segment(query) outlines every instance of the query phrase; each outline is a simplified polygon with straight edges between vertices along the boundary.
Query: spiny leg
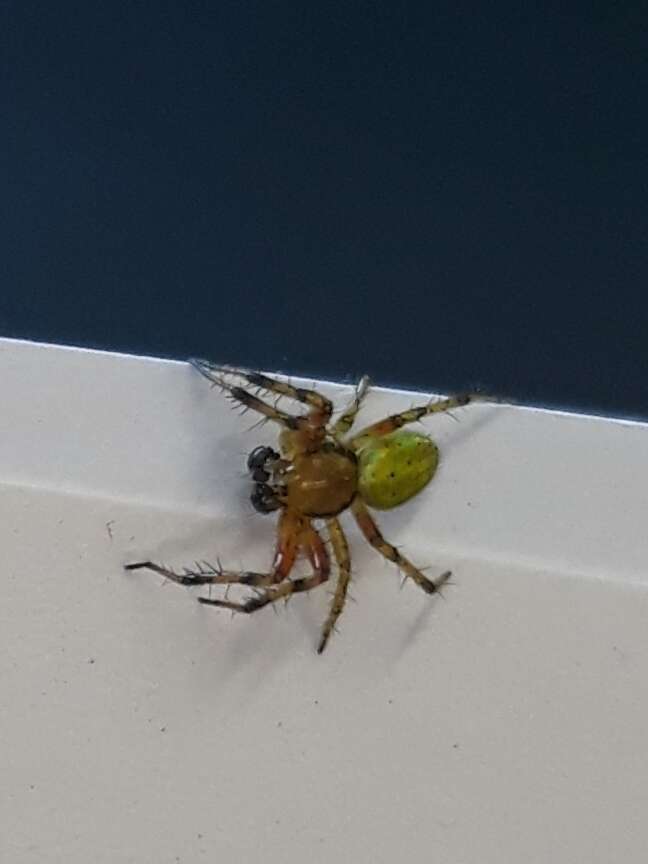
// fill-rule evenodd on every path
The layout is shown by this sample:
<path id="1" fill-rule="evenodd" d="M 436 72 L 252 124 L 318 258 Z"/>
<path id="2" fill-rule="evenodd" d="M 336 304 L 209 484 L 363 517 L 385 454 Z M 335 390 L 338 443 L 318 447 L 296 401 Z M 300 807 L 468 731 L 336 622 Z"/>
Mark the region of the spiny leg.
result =
<path id="1" fill-rule="evenodd" d="M 267 574 L 251 571 L 227 571 L 218 566 L 214 566 L 206 562 L 197 562 L 195 569 L 184 568 L 182 574 L 151 561 L 143 561 L 125 565 L 127 571 L 146 569 L 153 571 L 172 581 L 184 586 L 193 586 L 219 584 L 241 584 L 257 587 L 275 584 L 286 580 L 296 560 L 299 542 L 299 532 L 303 523 L 302 517 L 287 511 L 282 511 L 278 525 L 278 539 L 272 569 Z"/>
<path id="2" fill-rule="evenodd" d="M 407 577 L 409 577 L 427 593 L 431 594 L 437 592 L 442 585 L 451 577 L 450 571 L 446 571 L 434 581 L 429 579 L 407 559 L 401 555 L 397 548 L 385 540 L 369 511 L 361 499 L 357 496 L 351 506 L 352 512 L 363 534 L 369 543 L 388 560 L 396 564 Z"/>
<path id="3" fill-rule="evenodd" d="M 335 437 L 339 439 L 348 433 L 354 422 L 360 407 L 363 399 L 367 392 L 369 387 L 369 378 L 365 375 L 361 379 L 357 386 L 353 401 L 335 423 L 332 430 Z"/>
<path id="4" fill-rule="evenodd" d="M 191 359 L 189 362 L 205 377 L 212 382 L 225 387 L 231 392 L 232 386 L 225 383 L 223 376 L 231 375 L 240 377 L 251 386 L 256 387 L 294 399 L 311 407 L 310 421 L 316 425 L 325 426 L 330 418 L 333 406 L 330 400 L 313 390 L 295 387 L 283 381 L 275 379 L 258 372 L 215 364 L 210 361 L 201 359 Z"/>
<path id="5" fill-rule="evenodd" d="M 242 387 L 231 384 L 223 377 L 216 372 L 212 371 L 208 361 L 191 359 L 189 362 L 206 378 L 214 385 L 219 387 L 229 395 L 233 401 L 240 403 L 244 408 L 253 410 L 293 431 L 307 428 L 310 424 L 308 418 L 304 416 L 295 416 L 282 411 L 268 404 L 254 395 L 249 393 Z"/>
<path id="6" fill-rule="evenodd" d="M 240 603 L 208 598 L 198 598 L 201 603 L 244 613 L 251 613 L 259 610 L 267 605 L 289 597 L 294 593 L 308 591 L 323 583 L 329 578 L 330 570 L 330 562 L 327 550 L 321 538 L 312 526 L 302 533 L 303 547 L 313 567 L 313 574 L 309 577 L 291 580 L 287 579 L 275 587 L 270 588 Z"/>
<path id="7" fill-rule="evenodd" d="M 426 405 L 414 407 L 406 411 L 389 416 L 365 428 L 352 438 L 350 444 L 353 449 L 359 449 L 368 438 L 379 437 L 389 434 L 407 424 L 415 422 L 428 415 L 447 412 L 459 407 L 463 407 L 483 397 L 472 394 L 463 394 L 430 402 Z"/>
<path id="8" fill-rule="evenodd" d="M 351 576 L 351 566 L 348 545 L 344 532 L 337 518 L 332 518 L 327 522 L 338 570 L 338 579 L 330 611 L 323 627 L 320 641 L 317 649 L 317 653 L 322 653 L 343 609 Z"/>
<path id="9" fill-rule="evenodd" d="M 272 584 L 275 580 L 275 572 L 263 573 L 248 571 L 226 571 L 207 562 L 196 562 L 195 569 L 183 568 L 182 574 L 176 571 L 151 561 L 144 561 L 125 565 L 124 570 L 131 571 L 146 569 L 152 571 L 178 584 L 189 587 L 193 586 L 219 584 L 230 584 L 237 583 L 254 586 L 263 586 Z"/>

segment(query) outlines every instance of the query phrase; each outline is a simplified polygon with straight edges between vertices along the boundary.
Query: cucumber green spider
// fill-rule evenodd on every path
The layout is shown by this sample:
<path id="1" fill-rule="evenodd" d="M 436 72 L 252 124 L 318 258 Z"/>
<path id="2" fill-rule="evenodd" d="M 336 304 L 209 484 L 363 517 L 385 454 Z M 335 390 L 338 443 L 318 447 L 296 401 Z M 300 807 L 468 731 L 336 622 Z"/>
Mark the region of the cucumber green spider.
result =
<path id="1" fill-rule="evenodd" d="M 430 402 L 375 422 L 354 435 L 349 434 L 369 385 L 366 376 L 359 383 L 353 401 L 334 424 L 330 423 L 333 410 L 332 401 L 313 390 L 300 388 L 256 372 L 220 366 L 205 360 L 191 360 L 192 365 L 214 385 L 218 386 L 234 401 L 280 425 L 278 452 L 269 447 L 256 447 L 248 457 L 248 467 L 254 484 L 251 499 L 256 510 L 265 514 L 279 510 L 277 545 L 271 569 L 267 573 L 229 571 L 207 564 L 181 574 L 148 560 L 129 564 L 126 570 L 149 569 L 185 586 L 238 584 L 255 588 L 258 593 L 240 602 L 201 596 L 200 603 L 249 614 L 298 592 L 308 591 L 328 580 L 331 569 L 329 551 L 313 521 L 325 522 L 337 567 L 337 584 L 317 648 L 322 653 L 345 604 L 351 573 L 349 548 L 338 516 L 349 508 L 366 540 L 429 595 L 435 593 L 450 578 L 448 570 L 432 581 L 383 537 L 367 507 L 384 510 L 396 507 L 418 494 L 433 478 L 439 461 L 438 449 L 429 436 L 401 428 L 428 416 L 466 405 L 478 397 L 465 394 Z M 302 416 L 286 413 L 245 389 L 243 384 L 298 401 L 309 408 Z M 299 554 L 309 559 L 313 573 L 306 578 L 288 578 Z"/>

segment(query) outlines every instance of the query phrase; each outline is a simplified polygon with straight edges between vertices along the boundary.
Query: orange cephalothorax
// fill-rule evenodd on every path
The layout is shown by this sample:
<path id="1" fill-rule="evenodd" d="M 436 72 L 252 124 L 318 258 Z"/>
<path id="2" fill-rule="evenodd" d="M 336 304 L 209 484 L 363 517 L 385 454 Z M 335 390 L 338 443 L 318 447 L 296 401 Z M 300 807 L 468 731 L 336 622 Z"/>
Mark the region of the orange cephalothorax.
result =
<path id="1" fill-rule="evenodd" d="M 335 516 L 350 505 L 357 490 L 358 478 L 357 461 L 354 453 L 332 442 L 325 442 L 320 449 L 312 453 L 304 453 L 296 455 L 285 472 L 285 500 L 286 506 L 312 518 L 322 518 Z"/>
<path id="2" fill-rule="evenodd" d="M 323 518 L 336 515 L 349 506 L 358 488 L 358 467 L 355 453 L 332 441 L 326 441 L 316 450 L 308 451 L 290 446 L 285 448 L 283 458 L 269 446 L 257 446 L 249 455 L 247 465 L 254 483 L 251 499 L 253 505 L 258 512 L 269 513 L 283 506 L 310 518 Z M 293 437 L 281 443 L 293 445 Z M 288 433 L 292 436 L 300 433 Z"/>

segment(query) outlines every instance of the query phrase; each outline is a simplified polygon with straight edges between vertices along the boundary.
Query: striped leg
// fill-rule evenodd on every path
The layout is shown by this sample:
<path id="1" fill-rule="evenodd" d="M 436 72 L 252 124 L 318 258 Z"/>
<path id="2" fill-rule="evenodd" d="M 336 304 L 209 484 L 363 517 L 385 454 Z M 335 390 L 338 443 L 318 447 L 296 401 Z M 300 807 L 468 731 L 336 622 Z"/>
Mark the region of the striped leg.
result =
<path id="1" fill-rule="evenodd" d="M 357 386 L 354 399 L 351 404 L 339 418 L 333 426 L 333 433 L 335 437 L 339 439 L 346 435 L 351 428 L 354 422 L 361 405 L 362 401 L 368 390 L 369 386 L 369 378 L 365 374 L 361 379 Z"/>
<path id="2" fill-rule="evenodd" d="M 257 372 L 213 364 L 209 361 L 200 359 L 192 359 L 188 361 L 207 379 L 232 393 L 232 390 L 241 391 L 251 398 L 263 405 L 262 401 L 243 390 L 227 383 L 225 376 L 236 376 L 242 379 L 250 385 L 280 395 L 288 397 L 307 405 L 311 407 L 310 423 L 319 426 L 325 426 L 330 418 L 333 406 L 330 400 L 313 390 L 295 387 L 283 381 L 275 379 Z M 286 417 L 291 417 L 283 412 L 277 411 L 277 413 L 286 426 Z M 243 401 L 238 392 L 234 397 L 239 401 Z M 251 406 L 256 410 L 261 410 L 255 406 Z M 294 426 L 288 428 L 300 428 Z"/>
<path id="3" fill-rule="evenodd" d="M 127 571 L 146 569 L 153 571 L 178 584 L 189 587 L 202 585 L 225 584 L 240 584 L 258 587 L 275 584 L 286 580 L 296 560 L 299 542 L 299 534 L 303 525 L 303 518 L 288 511 L 282 511 L 278 525 L 278 541 L 272 568 L 267 574 L 250 571 L 226 571 L 207 562 L 197 562 L 195 569 L 184 568 L 180 573 L 151 561 L 136 562 L 124 566 Z"/>
<path id="4" fill-rule="evenodd" d="M 481 397 L 470 394 L 463 394 L 431 402 L 426 405 L 416 407 L 398 414 L 391 415 L 378 422 L 367 427 L 354 436 L 350 442 L 353 449 L 357 449 L 363 445 L 368 438 L 385 436 L 407 424 L 415 422 L 426 416 L 450 411 L 456 408 L 465 406 Z"/>
<path id="5" fill-rule="evenodd" d="M 429 579 L 407 559 L 401 555 L 397 548 L 385 540 L 369 511 L 359 497 L 355 497 L 351 507 L 354 516 L 363 534 L 369 543 L 388 560 L 396 564 L 406 577 L 412 578 L 414 582 L 428 594 L 435 593 L 451 576 L 450 571 L 446 571 L 435 581 Z"/>
<path id="6" fill-rule="evenodd" d="M 199 602 L 208 605 L 224 608 L 243 613 L 252 613 L 281 599 L 288 599 L 292 594 L 311 590 L 324 582 L 329 578 L 330 570 L 330 560 L 325 546 L 321 538 L 314 528 L 310 527 L 303 534 L 303 547 L 313 567 L 313 575 L 309 577 L 291 580 L 287 579 L 281 583 L 239 603 L 223 600 L 199 597 Z"/>
<path id="7" fill-rule="evenodd" d="M 126 571 L 134 571 L 140 569 L 148 569 L 178 584 L 189 587 L 203 585 L 240 583 L 245 585 L 260 586 L 272 584 L 275 580 L 275 572 L 261 573 L 250 571 L 226 571 L 205 561 L 195 563 L 195 569 L 184 568 L 181 573 L 151 561 L 144 561 L 125 565 Z"/>
<path id="8" fill-rule="evenodd" d="M 319 644 L 317 649 L 318 653 L 322 653 L 344 607 L 351 576 L 351 568 L 348 544 L 342 528 L 338 520 L 334 518 L 328 521 L 330 536 L 338 569 L 338 579 L 331 607 L 323 628 Z"/>

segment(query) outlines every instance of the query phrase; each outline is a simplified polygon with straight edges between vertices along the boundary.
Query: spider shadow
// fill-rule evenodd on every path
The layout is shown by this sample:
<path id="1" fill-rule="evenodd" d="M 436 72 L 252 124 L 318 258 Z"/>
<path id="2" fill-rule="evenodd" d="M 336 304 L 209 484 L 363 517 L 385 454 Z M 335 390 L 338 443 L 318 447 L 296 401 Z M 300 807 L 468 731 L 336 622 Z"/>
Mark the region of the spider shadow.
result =
<path id="1" fill-rule="evenodd" d="M 500 403 L 476 402 L 446 418 L 452 422 L 454 418 L 455 430 L 451 433 L 446 429 L 443 438 L 443 452 L 451 453 L 455 449 L 461 446 L 466 440 L 470 440 L 482 429 L 502 420 L 506 411 L 513 406 L 508 403 Z"/>
<path id="2" fill-rule="evenodd" d="M 201 455 L 192 462 L 190 475 L 193 489 L 197 490 L 196 501 L 202 508 L 212 506 L 216 509 L 222 508 L 224 493 L 229 497 L 232 489 L 236 489 L 235 494 L 239 502 L 249 498 L 252 487 L 249 473 L 247 469 L 247 459 L 250 452 L 259 442 L 265 443 L 264 436 L 259 436 L 251 441 L 250 447 L 243 445 L 241 437 L 233 434 L 220 437 L 211 437 L 201 447 Z M 276 440 L 269 437 L 270 442 Z"/>
<path id="3" fill-rule="evenodd" d="M 243 496 L 237 496 L 232 503 L 232 512 L 225 516 L 217 510 L 212 518 L 207 512 L 178 514 L 178 521 L 182 527 L 176 530 L 167 513 L 164 522 L 170 526 L 165 536 L 154 542 L 140 546 L 137 552 L 129 552 L 128 559 L 151 560 L 176 567 L 194 567 L 196 561 L 214 562 L 222 560 L 227 569 L 235 569 L 242 550 L 260 544 L 259 535 L 267 535 L 271 549 L 274 536 L 273 527 L 270 523 L 261 532 L 253 517 L 258 516 Z M 246 569 L 253 569 L 248 564 Z"/>
<path id="4" fill-rule="evenodd" d="M 141 546 L 136 552 L 129 553 L 127 563 L 136 560 L 152 560 L 181 573 L 184 568 L 195 569 L 203 563 L 218 567 L 220 562 L 228 570 L 267 570 L 271 562 L 276 538 L 276 520 L 271 518 L 264 521 L 252 508 L 242 493 L 232 504 L 232 513 L 225 516 L 218 514 L 212 519 L 207 515 L 191 516 L 188 524 L 185 518 L 182 530 L 169 532 L 167 536 L 158 542 Z M 251 660 L 258 661 L 259 648 L 269 643 L 269 633 L 260 643 L 256 627 L 265 617 L 268 625 L 275 623 L 262 612 L 248 616 L 239 616 L 246 625 L 233 641 L 234 647 L 226 651 L 231 655 L 227 668 L 232 669 Z M 153 573 L 142 570 L 137 576 L 128 574 L 128 578 L 148 579 L 152 588 L 163 588 L 176 592 L 185 592 L 198 607 L 198 597 L 222 596 L 228 587 L 223 585 L 211 586 L 182 586 Z M 201 622 L 213 618 L 226 623 L 232 614 L 227 611 L 201 606 Z M 249 594 L 248 588 L 234 584 L 230 588 L 232 598 Z M 211 642 L 218 633 L 225 639 L 227 627 L 221 626 L 211 629 Z M 218 654 L 222 656 L 222 646 L 218 645 Z"/>
<path id="5" fill-rule="evenodd" d="M 200 686 L 223 695 L 229 691 L 229 697 L 234 699 L 240 708 L 252 706 L 263 690 L 272 687 L 272 679 L 279 674 L 287 658 L 295 653 L 294 635 L 287 627 L 277 628 L 279 614 L 274 616 L 268 608 L 250 616 L 245 615 L 231 616 L 224 610 L 213 610 L 203 606 L 205 616 L 214 615 L 216 619 L 213 624 L 201 615 L 205 623 L 204 631 L 211 646 L 217 650 L 217 662 L 202 664 L 200 675 L 203 680 Z M 235 625 L 237 631 L 232 633 Z"/>
<path id="6" fill-rule="evenodd" d="M 400 642 L 398 649 L 395 653 L 395 659 L 401 660 L 405 655 L 417 642 L 424 632 L 428 633 L 432 625 L 431 618 L 438 610 L 439 604 L 444 604 L 450 600 L 448 595 L 449 591 L 453 586 L 449 584 L 448 589 L 444 589 L 444 594 L 437 596 L 428 596 L 420 592 L 422 596 L 422 605 L 415 617 L 408 627 L 405 635 Z"/>

